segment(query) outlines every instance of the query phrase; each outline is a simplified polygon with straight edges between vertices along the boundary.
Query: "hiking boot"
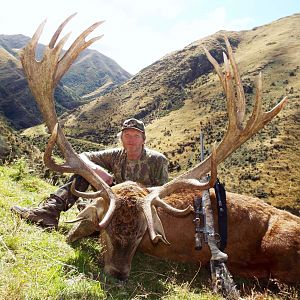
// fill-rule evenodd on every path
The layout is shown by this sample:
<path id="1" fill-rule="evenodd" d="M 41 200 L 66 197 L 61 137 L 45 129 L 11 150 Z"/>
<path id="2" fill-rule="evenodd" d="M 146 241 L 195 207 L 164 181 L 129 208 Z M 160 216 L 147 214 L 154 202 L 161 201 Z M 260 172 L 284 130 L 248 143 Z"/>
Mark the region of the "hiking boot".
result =
<path id="1" fill-rule="evenodd" d="M 66 211 L 73 206 L 77 199 L 79 198 L 71 193 L 70 189 L 73 179 L 77 179 L 76 180 L 75 188 L 80 191 L 84 191 L 88 188 L 89 184 L 84 178 L 78 175 L 73 175 L 66 184 L 59 188 L 55 193 L 50 195 L 44 202 L 40 207 L 29 209 L 17 206 L 11 207 L 11 211 L 17 214 L 23 219 L 31 222 L 43 227 L 52 228 L 57 230 L 59 218 L 62 211 Z"/>
<path id="2" fill-rule="evenodd" d="M 47 208 L 37 208 L 29 209 L 18 206 L 14 206 L 10 208 L 12 212 L 18 215 L 23 219 L 36 224 L 42 227 L 53 229 L 57 230 L 60 213 L 59 211 L 47 210 Z"/>
<path id="3" fill-rule="evenodd" d="M 64 199 L 57 195 L 51 193 L 50 197 L 45 200 L 43 204 L 39 207 L 29 209 L 17 206 L 11 207 L 11 212 L 15 213 L 25 220 L 36 224 L 42 227 L 50 228 L 58 230 L 58 223 L 61 211 L 65 211 L 67 206 L 69 202 L 65 199 Z"/>

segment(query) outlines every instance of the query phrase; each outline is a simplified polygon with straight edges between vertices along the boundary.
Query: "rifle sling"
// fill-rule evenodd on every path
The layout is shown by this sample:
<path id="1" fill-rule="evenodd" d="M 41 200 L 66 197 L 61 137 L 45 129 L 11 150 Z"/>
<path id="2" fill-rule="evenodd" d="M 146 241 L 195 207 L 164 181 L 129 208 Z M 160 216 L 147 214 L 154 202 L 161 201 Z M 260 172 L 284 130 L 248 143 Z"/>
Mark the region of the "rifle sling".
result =
<path id="1" fill-rule="evenodd" d="M 214 188 L 217 201 L 218 221 L 218 226 L 220 238 L 220 244 L 219 248 L 222 252 L 226 248 L 227 242 L 227 226 L 228 228 L 227 221 L 227 210 L 226 197 L 226 193 L 224 185 L 217 179 Z"/>

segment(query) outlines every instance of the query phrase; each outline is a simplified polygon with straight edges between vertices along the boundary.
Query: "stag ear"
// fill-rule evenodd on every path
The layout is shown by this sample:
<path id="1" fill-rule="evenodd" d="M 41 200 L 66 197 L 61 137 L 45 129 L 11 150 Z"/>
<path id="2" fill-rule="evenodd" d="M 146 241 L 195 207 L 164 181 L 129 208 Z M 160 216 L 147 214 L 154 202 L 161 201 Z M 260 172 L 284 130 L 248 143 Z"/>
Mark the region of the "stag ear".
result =
<path id="1" fill-rule="evenodd" d="M 99 223 L 102 219 L 104 215 L 103 198 L 97 198 L 93 202 L 80 212 L 74 220 L 66 221 L 66 223 L 77 223 L 72 228 L 68 234 L 67 238 L 67 242 L 71 243 L 83 237 L 88 236 L 100 230 L 99 227 Z"/>
<path id="2" fill-rule="evenodd" d="M 65 223 L 75 223 L 79 222 L 83 220 L 96 220 L 96 218 L 99 222 L 103 217 L 104 213 L 103 202 L 104 201 L 102 197 L 95 200 L 90 204 L 85 207 L 76 217 L 75 219 L 65 221 Z"/>
<path id="3" fill-rule="evenodd" d="M 154 233 L 150 234 L 150 236 L 153 242 L 156 243 L 160 240 L 166 244 L 168 245 L 170 244 L 167 239 L 166 237 L 162 223 L 159 217 L 156 208 L 152 204 L 151 209 L 153 221 L 153 225 Z"/>

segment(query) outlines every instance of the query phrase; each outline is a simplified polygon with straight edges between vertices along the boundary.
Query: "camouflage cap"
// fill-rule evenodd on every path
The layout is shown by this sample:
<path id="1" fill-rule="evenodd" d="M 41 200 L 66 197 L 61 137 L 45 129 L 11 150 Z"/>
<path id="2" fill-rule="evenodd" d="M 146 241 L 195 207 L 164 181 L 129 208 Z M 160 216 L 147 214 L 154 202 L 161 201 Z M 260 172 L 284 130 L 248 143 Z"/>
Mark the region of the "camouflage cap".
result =
<path id="1" fill-rule="evenodd" d="M 131 118 L 124 121 L 124 122 L 121 130 L 123 131 L 125 129 L 135 129 L 140 131 L 144 133 L 145 133 L 145 127 L 143 122 L 134 118 Z"/>

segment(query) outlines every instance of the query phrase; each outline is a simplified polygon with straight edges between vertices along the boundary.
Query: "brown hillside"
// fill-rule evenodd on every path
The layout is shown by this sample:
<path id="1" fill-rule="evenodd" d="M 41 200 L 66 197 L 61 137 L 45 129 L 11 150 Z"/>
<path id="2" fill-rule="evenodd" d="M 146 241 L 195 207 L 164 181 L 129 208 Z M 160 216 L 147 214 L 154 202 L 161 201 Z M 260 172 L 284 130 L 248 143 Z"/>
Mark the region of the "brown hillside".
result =
<path id="1" fill-rule="evenodd" d="M 300 13 L 276 21 L 267 25 L 240 32 L 220 32 L 191 44 L 179 51 L 173 52 L 143 70 L 130 80 L 110 93 L 80 108 L 64 122 L 66 130 L 73 137 L 86 138 L 92 141 L 106 144 L 110 146 L 115 143 L 115 136 L 119 129 L 120 123 L 127 117 L 134 116 L 144 120 L 147 125 L 148 145 L 165 153 L 170 160 L 173 177 L 193 164 L 199 159 L 198 137 L 200 128 L 205 131 L 207 148 L 216 140 L 220 140 L 227 124 L 225 101 L 218 79 L 202 50 L 202 45 L 206 46 L 217 60 L 221 61 L 224 44 L 222 37 L 224 33 L 228 36 L 234 49 L 237 62 L 239 66 L 249 106 L 251 106 L 255 90 L 254 84 L 256 75 L 261 71 L 263 75 L 263 98 L 265 109 L 272 107 L 285 95 L 289 96 L 289 101 L 283 112 L 256 136 L 247 143 L 219 167 L 219 177 L 226 182 L 228 190 L 257 196 L 277 206 L 300 210 L 300 152 L 299 148 L 300 120 L 299 100 L 300 94 L 300 34 L 298 29 L 300 25 Z"/>

